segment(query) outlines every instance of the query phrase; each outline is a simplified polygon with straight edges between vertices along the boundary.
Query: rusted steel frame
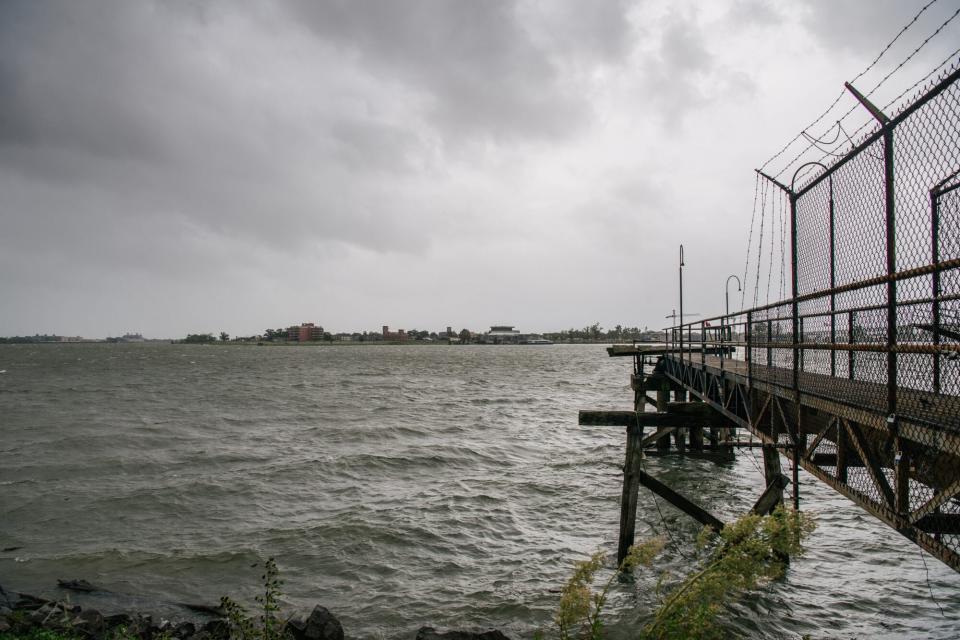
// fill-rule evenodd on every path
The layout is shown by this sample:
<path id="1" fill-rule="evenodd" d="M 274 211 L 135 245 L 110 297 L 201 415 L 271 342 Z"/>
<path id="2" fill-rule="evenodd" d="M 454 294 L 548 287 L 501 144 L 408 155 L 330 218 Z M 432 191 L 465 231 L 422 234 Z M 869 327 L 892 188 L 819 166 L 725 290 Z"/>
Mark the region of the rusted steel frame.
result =
<path id="1" fill-rule="evenodd" d="M 798 443 L 798 439 L 794 432 L 795 432 L 795 425 L 786 416 L 786 412 L 784 411 L 779 397 L 775 397 L 773 402 L 782 421 L 787 430 L 787 433 L 791 440 L 791 442 L 795 447 Z"/>
<path id="2" fill-rule="evenodd" d="M 960 257 L 907 269 L 897 272 L 882 275 L 838 286 L 832 289 L 824 289 L 797 296 L 794 301 L 801 303 L 825 297 L 831 294 L 838 294 L 886 284 L 890 281 L 898 281 L 928 275 L 953 269 L 960 268 Z M 767 304 L 753 308 L 747 311 L 754 312 L 764 311 L 793 303 L 794 299 L 789 299 Z M 790 317 L 771 318 L 775 320 L 780 319 L 784 320 Z M 885 304 L 879 307 L 884 308 Z"/>
<path id="3" fill-rule="evenodd" d="M 772 343 L 760 343 L 753 345 L 760 348 L 813 350 L 828 351 L 882 352 L 905 353 L 949 353 L 955 351 L 950 347 L 956 345 L 934 345 L 927 343 L 903 343 L 895 345 L 891 348 L 885 343 L 840 343 L 836 344 L 824 343 L 801 343 L 795 344 L 771 342 Z"/>
<path id="4" fill-rule="evenodd" d="M 882 431 L 885 435 L 890 434 L 885 414 L 878 412 L 876 408 L 858 404 L 849 400 L 842 401 L 807 390 L 802 394 L 802 405 L 855 422 L 861 426 Z M 920 442 L 938 442 L 940 451 L 960 451 L 960 432 L 951 431 L 912 419 L 908 416 L 900 416 L 899 420 L 901 433 L 917 434 L 910 439 Z M 792 401 L 792 390 L 756 378 L 753 383 L 753 387 Z M 726 417 L 736 416 L 739 424 L 744 427 L 748 427 L 748 420 L 720 406 L 714 407 Z M 735 384 L 744 385 L 749 381 L 745 375 L 729 371 L 728 375 Z M 667 374 L 673 382 L 680 384 L 679 377 Z"/>
<path id="5" fill-rule="evenodd" d="M 825 426 L 817 435 L 804 453 L 803 458 L 809 460 L 820 443 L 832 427 L 838 424 L 839 420 L 836 416 L 832 416 L 827 422 Z"/>
<path id="6" fill-rule="evenodd" d="M 875 311 L 887 309 L 887 305 L 885 304 L 866 305 L 853 308 L 840 309 L 833 312 L 827 311 L 818 311 L 802 314 L 800 317 L 805 319 L 847 314 L 853 311 Z M 900 301 L 897 306 L 914 306 L 939 302 L 946 302 L 960 300 L 960 293 L 935 296 L 928 296 Z M 727 343 L 736 347 L 738 343 Z M 942 272 L 934 272 L 933 275 L 936 276 Z"/>
<path id="7" fill-rule="evenodd" d="M 696 391 L 691 389 L 690 394 L 697 397 L 706 405 L 711 407 L 723 417 L 734 425 L 747 429 L 759 437 L 770 439 L 756 431 L 750 424 L 748 420 L 726 409 L 709 399 L 703 398 L 703 395 Z M 678 379 L 673 379 L 680 383 Z"/>
<path id="8" fill-rule="evenodd" d="M 856 423 L 848 422 L 845 426 L 851 443 L 860 458 L 864 463 L 868 473 L 876 487 L 886 501 L 886 507 L 894 508 L 894 494 L 876 460 L 868 454 L 862 443 Z"/>
<path id="9" fill-rule="evenodd" d="M 873 409 L 861 407 L 813 394 L 805 393 L 803 397 L 804 405 L 842 418 L 859 424 L 860 426 L 880 431 L 885 435 L 890 433 L 884 416 Z M 901 417 L 899 421 L 900 433 L 909 433 L 916 436 L 909 439 L 919 442 L 938 442 L 937 451 L 960 451 L 960 433 L 949 431 L 913 421 L 907 417 Z"/>
<path id="10" fill-rule="evenodd" d="M 924 517 L 933 512 L 946 502 L 955 496 L 960 492 L 960 479 L 959 477 L 941 491 L 936 491 L 932 498 L 918 508 L 909 513 L 909 519 L 911 524 L 915 524 Z"/>
<path id="11" fill-rule="evenodd" d="M 759 425 L 770 406 L 772 402 L 773 396 L 772 394 L 768 394 L 766 399 L 764 403 L 759 410 L 755 416 L 750 419 L 750 423 L 754 425 Z"/>
<path id="12" fill-rule="evenodd" d="M 897 531 L 948 566 L 956 571 L 960 571 L 960 554 L 945 545 L 930 535 L 917 529 L 906 522 L 890 509 L 883 506 L 850 487 L 844 482 L 839 481 L 831 475 L 810 462 L 802 461 L 804 469 L 835 490 L 857 504 L 869 513 Z"/>

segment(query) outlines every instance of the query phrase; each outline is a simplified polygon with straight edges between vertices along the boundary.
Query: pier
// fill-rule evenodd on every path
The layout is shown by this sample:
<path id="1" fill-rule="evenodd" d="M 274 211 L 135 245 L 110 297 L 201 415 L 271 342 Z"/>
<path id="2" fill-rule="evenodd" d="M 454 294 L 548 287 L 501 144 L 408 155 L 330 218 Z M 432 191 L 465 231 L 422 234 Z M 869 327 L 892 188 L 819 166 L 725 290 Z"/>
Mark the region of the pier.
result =
<path id="1" fill-rule="evenodd" d="M 633 357 L 634 411 L 581 410 L 579 424 L 626 428 L 626 446 L 618 552 L 621 560 L 634 541 L 637 497 L 642 484 L 703 524 L 719 529 L 725 525 L 692 497 L 680 495 L 642 470 L 644 455 L 733 456 L 738 448 L 759 446 L 763 454 L 766 488 L 757 498 L 752 511 L 767 514 L 788 495 L 795 509 L 801 506 L 798 476 L 800 467 L 954 569 L 960 571 L 960 113 L 960 72 L 954 67 L 896 114 L 887 114 L 848 84 L 848 88 L 876 122 L 844 155 L 798 166 L 790 181 L 760 173 L 789 213 L 789 296 L 776 302 L 688 323 L 681 321 L 665 329 L 663 345 L 615 345 L 608 350 L 610 357 Z"/>

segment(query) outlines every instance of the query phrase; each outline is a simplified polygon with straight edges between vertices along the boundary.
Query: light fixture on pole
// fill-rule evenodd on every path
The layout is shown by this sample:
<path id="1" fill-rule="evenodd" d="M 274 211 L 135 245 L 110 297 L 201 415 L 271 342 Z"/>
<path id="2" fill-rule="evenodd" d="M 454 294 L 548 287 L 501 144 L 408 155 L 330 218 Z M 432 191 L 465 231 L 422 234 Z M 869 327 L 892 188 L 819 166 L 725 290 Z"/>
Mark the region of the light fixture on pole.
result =
<path id="1" fill-rule="evenodd" d="M 680 332 L 679 339 L 680 359 L 683 360 L 683 268 L 685 264 L 684 259 L 684 248 L 681 243 L 679 250 L 679 334 Z"/>
<path id="2" fill-rule="evenodd" d="M 729 285 L 730 279 L 735 279 L 738 284 L 738 292 L 742 291 L 741 283 L 737 275 L 731 275 L 727 278 L 725 287 L 726 305 L 726 316 L 729 316 L 730 313 L 729 308 Z"/>

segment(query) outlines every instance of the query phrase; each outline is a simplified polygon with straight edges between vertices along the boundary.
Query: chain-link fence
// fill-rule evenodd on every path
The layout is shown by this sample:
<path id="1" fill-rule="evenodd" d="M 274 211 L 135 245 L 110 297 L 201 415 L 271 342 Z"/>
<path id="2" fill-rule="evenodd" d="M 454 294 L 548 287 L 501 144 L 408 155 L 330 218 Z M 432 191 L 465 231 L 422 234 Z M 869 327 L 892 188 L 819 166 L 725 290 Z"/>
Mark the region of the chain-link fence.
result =
<path id="1" fill-rule="evenodd" d="M 679 350 L 679 364 L 701 368 L 700 379 L 713 374 L 717 389 L 740 383 L 756 411 L 758 393 L 779 404 L 779 423 L 793 423 L 792 454 L 807 468 L 960 571 L 960 71 L 955 67 L 889 118 L 858 95 L 877 120 L 849 152 L 826 164 L 814 162 L 799 166 L 794 177 L 817 166 L 814 175 L 789 186 L 774 182 L 790 205 L 790 273 L 793 296 L 779 302 L 672 328 L 666 336 Z M 751 416 L 748 409 L 740 422 L 781 442 L 792 443 L 768 424 L 772 411 Z M 701 395 L 710 402 L 706 385 Z"/>

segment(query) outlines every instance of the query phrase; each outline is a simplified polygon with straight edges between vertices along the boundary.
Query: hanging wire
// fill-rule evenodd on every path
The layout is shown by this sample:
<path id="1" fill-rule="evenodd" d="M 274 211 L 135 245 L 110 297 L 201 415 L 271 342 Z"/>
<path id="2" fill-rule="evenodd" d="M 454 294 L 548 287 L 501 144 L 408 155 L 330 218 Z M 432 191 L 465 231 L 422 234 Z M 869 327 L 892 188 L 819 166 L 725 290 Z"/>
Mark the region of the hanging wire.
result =
<path id="1" fill-rule="evenodd" d="M 930 72 L 907 89 L 887 103 L 883 108 L 886 109 L 900 100 L 909 93 L 928 80 L 942 69 L 946 65 L 960 55 L 960 47 L 954 51 Z"/>
<path id="2" fill-rule="evenodd" d="M 757 208 L 757 201 L 759 190 L 759 185 L 761 178 L 758 172 L 755 176 L 755 189 L 753 201 L 753 206 L 751 216 L 750 230 L 748 238 L 748 243 L 746 259 L 743 278 L 742 282 L 746 283 L 749 266 L 755 217 Z M 740 309 L 744 308 L 745 297 L 746 293 L 746 286 L 741 286 L 741 294 Z"/>
<path id="3" fill-rule="evenodd" d="M 828 141 L 824 139 L 815 137 L 805 131 L 800 132 L 802 136 L 812 143 L 817 144 L 832 144 L 836 143 L 840 135 L 839 124 L 840 126 L 840 121 L 838 120 L 835 125 L 823 132 L 825 134 L 836 128 L 837 130 L 833 140 Z"/>
<path id="4" fill-rule="evenodd" d="M 951 22 L 960 14 L 960 6 L 956 11 L 945 21 L 930 35 L 909 55 L 874 86 L 866 96 L 869 97 L 895 73 L 901 69 L 906 64 Z"/>
<path id="5" fill-rule="evenodd" d="M 771 189 L 771 207 L 770 244 L 766 291 L 766 300 L 765 304 L 769 304 L 770 300 L 770 290 L 773 266 L 773 259 L 775 243 L 774 238 L 776 237 L 775 232 L 777 219 L 776 214 L 777 194 Z"/>
<path id="6" fill-rule="evenodd" d="M 764 169 L 772 162 L 781 156 L 798 140 L 803 136 L 805 132 L 820 123 L 847 94 L 845 90 L 841 90 L 836 99 L 812 122 L 808 125 L 782 148 L 761 165 L 760 170 Z M 918 12 L 897 34 L 884 48 L 876 58 L 862 71 L 854 77 L 851 83 L 855 82 L 869 72 L 900 38 L 904 34 L 913 26 L 924 12 L 939 0 L 932 0 L 921 8 Z M 787 166 L 791 165 L 795 160 L 790 162 Z"/>
<path id="7" fill-rule="evenodd" d="M 760 275 L 762 260 L 762 254 L 767 194 L 769 188 L 765 180 L 760 190 L 761 192 L 760 223 L 756 272 L 754 295 L 752 306 L 756 307 L 758 302 Z"/>
<path id="8" fill-rule="evenodd" d="M 851 80 L 851 84 L 857 81 L 875 66 L 883 56 L 909 28 L 913 26 L 924 12 L 939 0 L 932 0 L 921 8 L 911 21 L 904 26 L 901 30 L 886 46 L 877 57 L 872 61 L 868 67 Z"/>

